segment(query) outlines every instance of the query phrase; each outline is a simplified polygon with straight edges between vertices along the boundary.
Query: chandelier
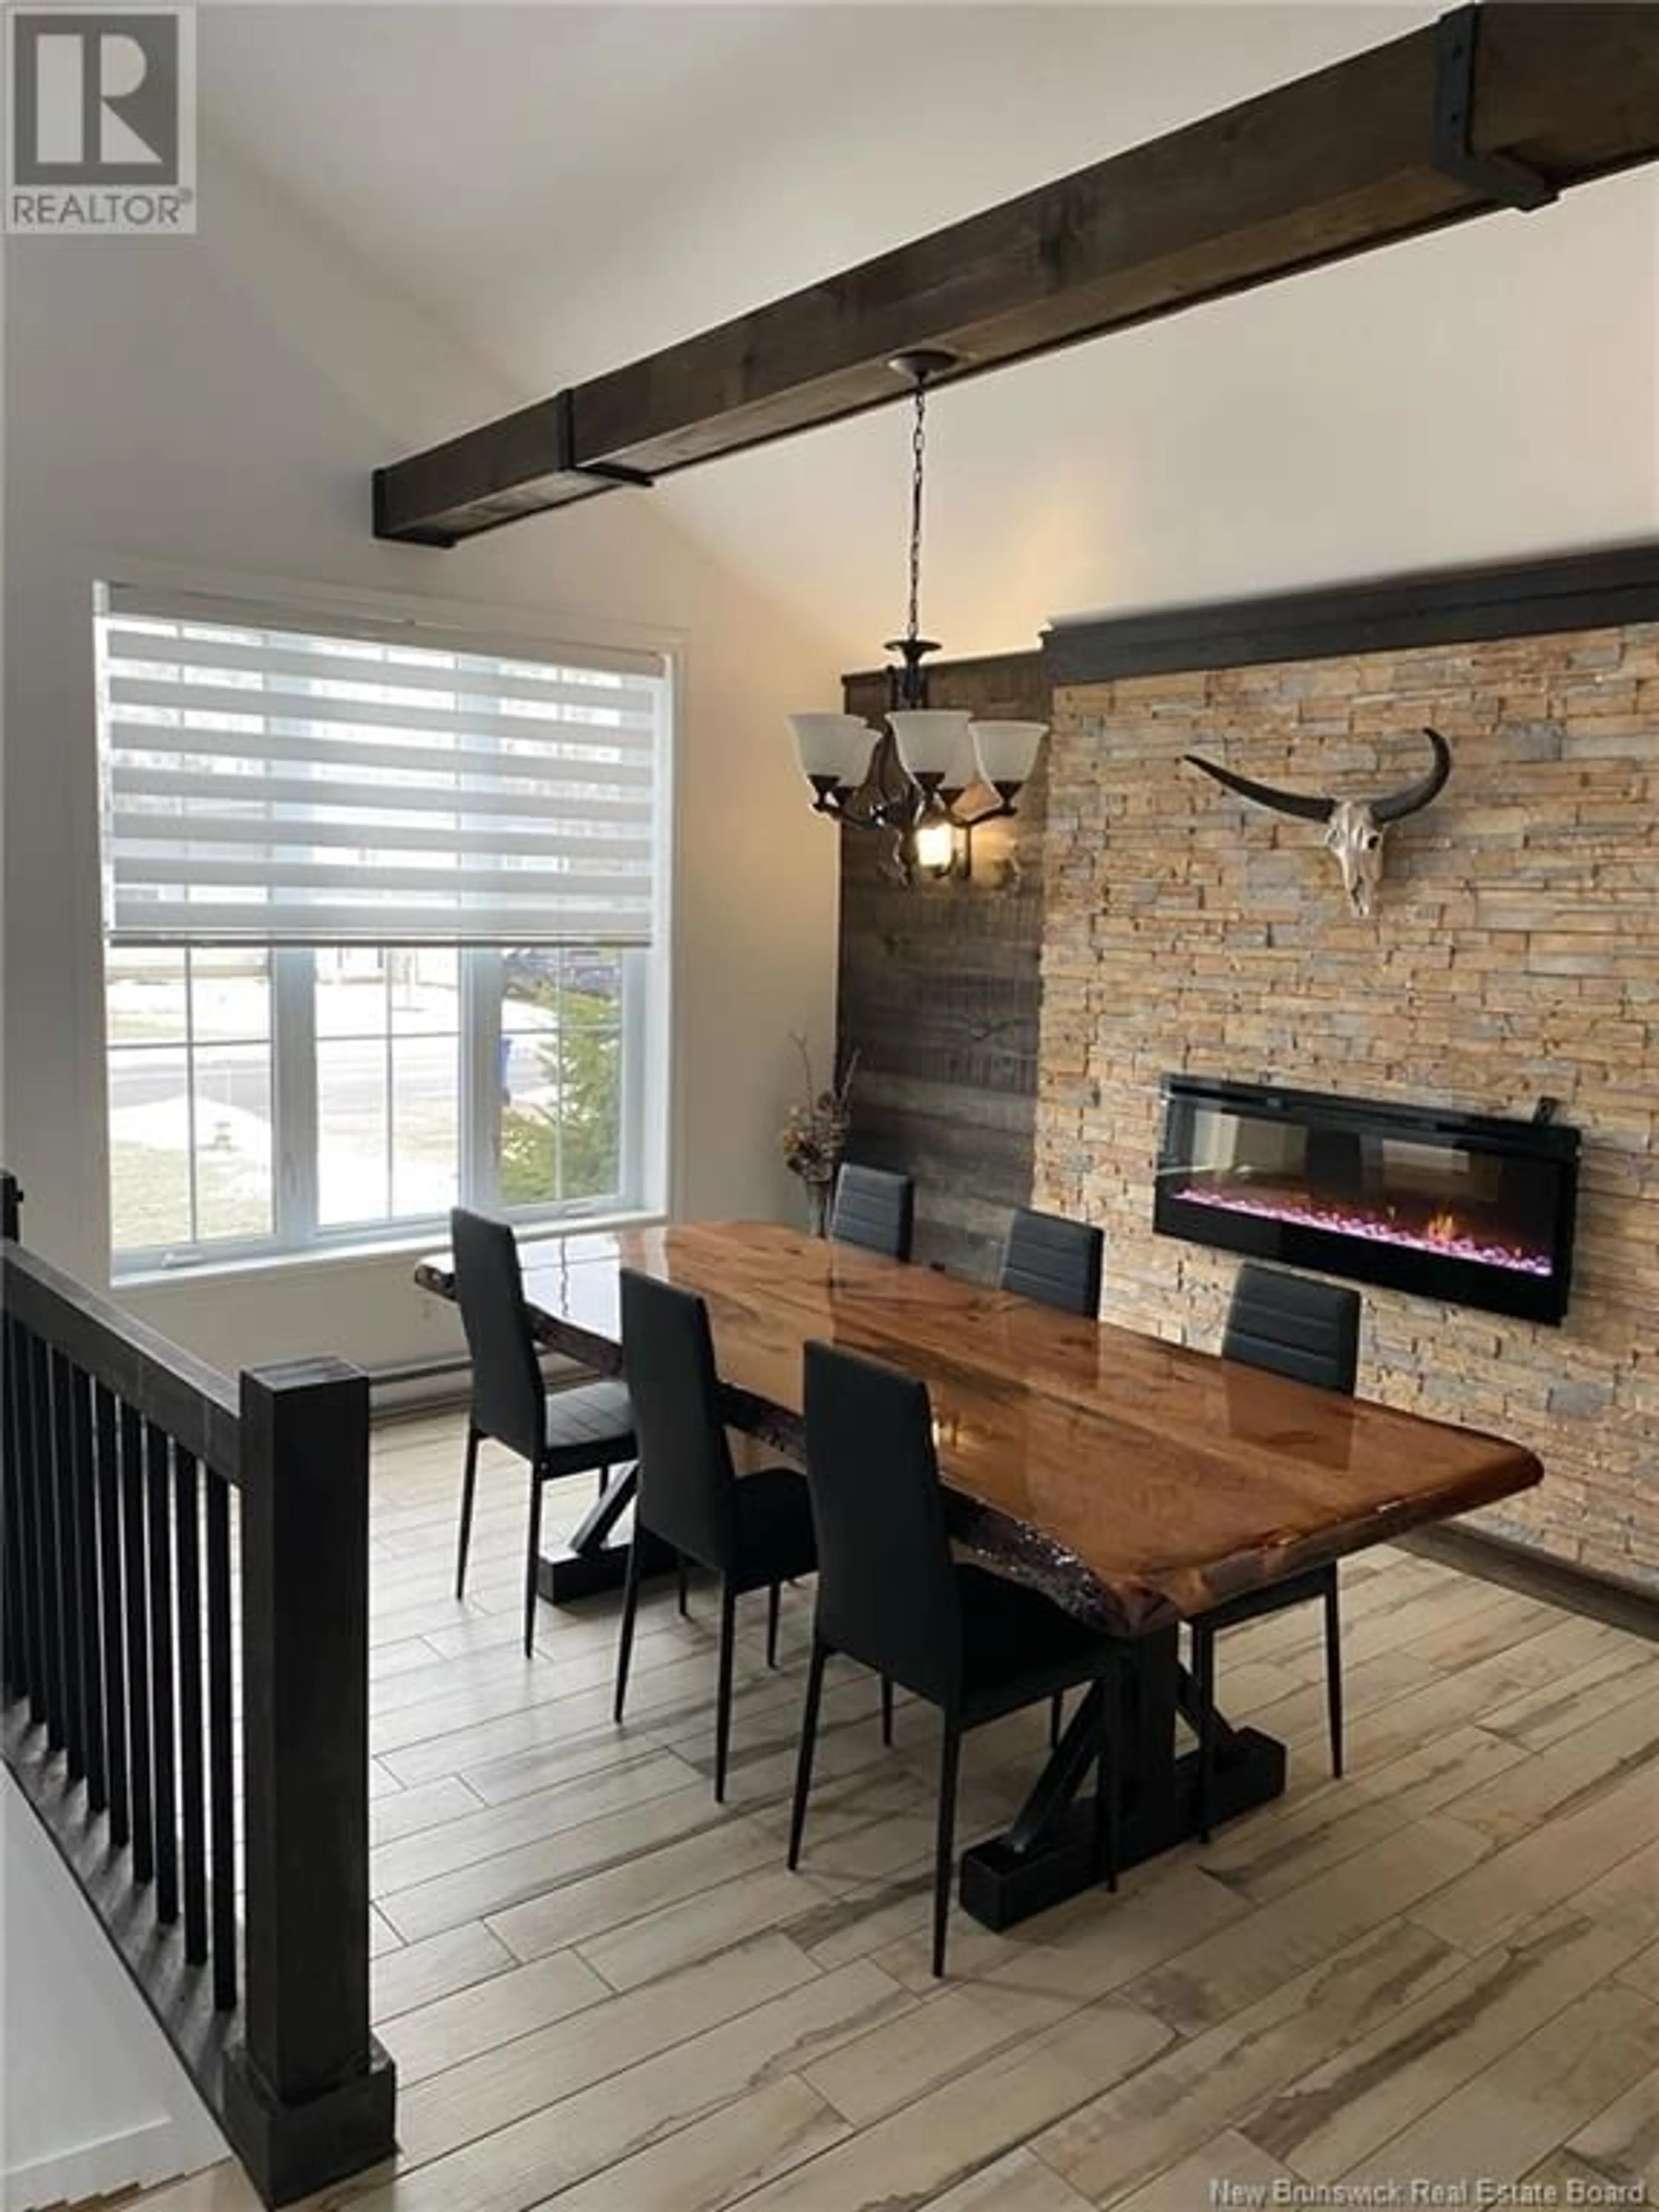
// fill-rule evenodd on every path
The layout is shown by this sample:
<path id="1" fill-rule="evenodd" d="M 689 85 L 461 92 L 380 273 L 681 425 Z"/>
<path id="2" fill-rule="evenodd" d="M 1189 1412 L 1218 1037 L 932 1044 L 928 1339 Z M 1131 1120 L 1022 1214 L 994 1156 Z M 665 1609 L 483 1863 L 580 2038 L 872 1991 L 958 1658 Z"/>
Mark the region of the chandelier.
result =
<path id="1" fill-rule="evenodd" d="M 1018 793 L 1030 775 L 1047 724 L 1010 720 L 976 720 L 967 711 L 929 708 L 924 657 L 940 648 L 921 635 L 920 605 L 927 387 L 932 381 L 957 365 L 957 356 L 943 351 L 919 350 L 897 355 L 890 365 L 913 387 L 913 414 L 908 619 L 904 637 L 887 641 L 889 702 L 884 726 L 876 733 L 861 717 L 844 713 L 802 713 L 789 717 L 803 773 L 814 793 L 814 811 L 856 829 L 884 832 L 890 839 L 889 871 L 908 883 L 918 867 L 934 876 L 971 873 L 971 830 L 982 822 L 1014 814 Z M 963 858 L 957 859 L 957 831 L 965 832 Z"/>

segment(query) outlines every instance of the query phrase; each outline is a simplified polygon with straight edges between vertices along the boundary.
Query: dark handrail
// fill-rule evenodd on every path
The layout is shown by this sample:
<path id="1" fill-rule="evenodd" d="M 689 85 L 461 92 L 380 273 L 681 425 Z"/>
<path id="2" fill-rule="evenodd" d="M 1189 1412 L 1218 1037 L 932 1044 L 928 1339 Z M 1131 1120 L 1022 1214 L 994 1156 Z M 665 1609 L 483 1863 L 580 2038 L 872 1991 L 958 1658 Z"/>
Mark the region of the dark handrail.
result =
<path id="1" fill-rule="evenodd" d="M 3 1249 L 3 1299 L 8 1312 L 32 1333 L 64 1352 L 82 1373 L 110 1390 L 142 1418 L 155 1424 L 225 1480 L 239 1486 L 242 1480 L 239 1402 L 235 1385 L 222 1373 L 13 1242 Z"/>

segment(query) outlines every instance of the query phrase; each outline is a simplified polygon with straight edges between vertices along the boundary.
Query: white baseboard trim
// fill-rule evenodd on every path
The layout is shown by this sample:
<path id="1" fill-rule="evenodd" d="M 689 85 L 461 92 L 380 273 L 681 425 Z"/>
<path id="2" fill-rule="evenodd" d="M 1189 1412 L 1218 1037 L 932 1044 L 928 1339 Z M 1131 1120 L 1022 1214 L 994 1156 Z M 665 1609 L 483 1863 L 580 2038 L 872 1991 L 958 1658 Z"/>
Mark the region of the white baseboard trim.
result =
<path id="1" fill-rule="evenodd" d="M 222 2150 L 204 2151 L 201 2130 L 167 2116 L 102 2140 L 31 2162 L 0 2175 L 0 2197 L 5 2212 L 43 2212 L 43 2208 L 110 2194 L 134 2186 L 149 2187 L 179 2178 L 222 2157 Z"/>

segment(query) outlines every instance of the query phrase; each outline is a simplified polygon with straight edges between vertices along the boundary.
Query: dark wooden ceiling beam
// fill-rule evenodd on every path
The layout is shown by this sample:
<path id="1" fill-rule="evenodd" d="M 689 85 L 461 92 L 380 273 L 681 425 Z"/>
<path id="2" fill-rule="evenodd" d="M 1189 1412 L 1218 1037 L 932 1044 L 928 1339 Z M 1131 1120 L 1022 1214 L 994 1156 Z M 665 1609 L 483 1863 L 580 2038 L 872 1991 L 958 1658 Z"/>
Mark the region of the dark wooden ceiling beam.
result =
<path id="1" fill-rule="evenodd" d="M 375 472 L 374 529 L 385 538 L 442 544 L 544 510 L 835 421 L 903 396 L 888 361 L 908 348 L 941 348 L 962 358 L 952 381 L 1492 211 L 1507 185 L 1540 180 L 1549 194 L 1659 156 L 1659 0 L 1492 0 L 987 210 L 730 322 Z M 1472 108 L 1461 124 L 1447 106 L 1456 90 L 1458 38 L 1474 40 Z M 1474 158 L 1459 161 L 1448 148 L 1448 131 Z"/>

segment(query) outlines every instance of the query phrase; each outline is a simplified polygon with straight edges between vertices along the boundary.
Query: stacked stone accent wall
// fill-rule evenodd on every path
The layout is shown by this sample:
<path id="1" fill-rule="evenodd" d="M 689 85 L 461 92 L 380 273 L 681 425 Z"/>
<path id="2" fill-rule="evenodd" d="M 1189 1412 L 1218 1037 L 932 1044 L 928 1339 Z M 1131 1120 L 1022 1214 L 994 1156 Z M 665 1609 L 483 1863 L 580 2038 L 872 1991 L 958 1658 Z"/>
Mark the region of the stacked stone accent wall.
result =
<path id="1" fill-rule="evenodd" d="M 1154 1236 L 1150 1226 L 1160 1075 L 1180 1071 L 1526 1116 L 1547 1093 L 1584 1138 L 1574 1297 L 1563 1328 L 1540 1327 L 1368 1286 L 1361 1389 L 1367 1396 L 1523 1441 L 1545 1462 L 1542 1487 L 1474 1520 L 1593 1569 L 1659 1583 L 1659 624 L 1117 680 L 1058 691 L 1049 773 L 1036 1202 L 1102 1223 L 1109 1233 L 1106 1316 L 1201 1346 L 1217 1343 L 1237 1259 Z M 1352 920 L 1317 827 L 1249 807 L 1181 762 L 1194 749 L 1264 781 L 1359 793 L 1400 785 L 1422 772 L 1424 723 L 1441 729 L 1455 750 L 1454 779 L 1435 806 L 1394 830 L 1376 920 Z"/>

